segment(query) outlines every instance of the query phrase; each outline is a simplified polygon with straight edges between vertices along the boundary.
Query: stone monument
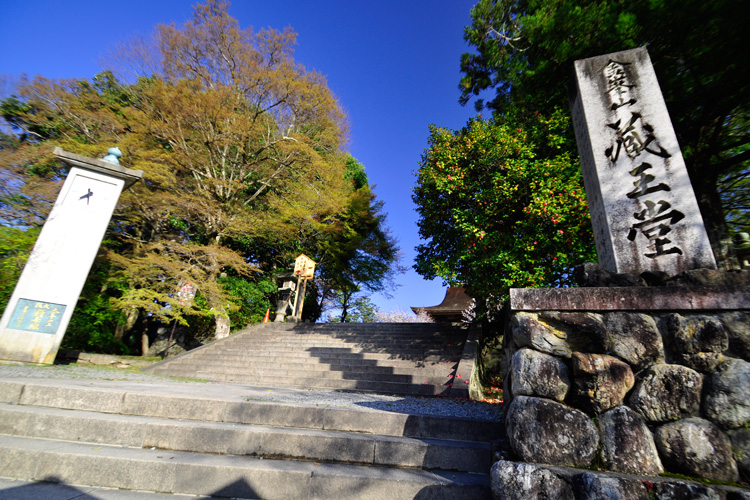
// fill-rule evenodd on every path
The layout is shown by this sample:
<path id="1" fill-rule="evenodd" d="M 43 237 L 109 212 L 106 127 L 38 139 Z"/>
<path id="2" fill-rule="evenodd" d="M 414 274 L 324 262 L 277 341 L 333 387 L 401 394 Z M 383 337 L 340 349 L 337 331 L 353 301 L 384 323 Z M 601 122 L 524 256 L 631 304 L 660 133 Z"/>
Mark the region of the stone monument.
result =
<path id="1" fill-rule="evenodd" d="M 750 271 L 718 271 L 687 173 L 646 49 L 641 48 L 575 61 L 576 86 L 571 106 L 600 262 L 580 265 L 574 272 L 579 288 L 511 289 L 502 344 L 507 447 L 499 450 L 491 475 L 494 498 L 624 498 L 632 499 L 718 498 L 747 498 L 746 492 L 723 486 L 706 486 L 658 476 L 664 472 L 725 482 L 750 481 L 750 404 L 746 395 L 750 394 Z"/>
<path id="2" fill-rule="evenodd" d="M 108 156 L 103 159 L 87 158 L 56 148 L 53 154 L 72 167 L 48 217 L 0 321 L 0 359 L 45 364 L 53 362 L 82 289 L 122 190 L 130 186 L 142 177 L 143 171 L 127 169 L 119 165 L 118 157 L 122 155 L 118 148 L 110 148 Z"/>
<path id="3" fill-rule="evenodd" d="M 716 269 L 716 263 L 678 143 L 646 47 L 575 61 L 576 88 L 571 99 L 571 108 L 600 264 L 612 272 L 640 274 L 645 271 L 663 271 L 672 276 L 696 267 Z"/>

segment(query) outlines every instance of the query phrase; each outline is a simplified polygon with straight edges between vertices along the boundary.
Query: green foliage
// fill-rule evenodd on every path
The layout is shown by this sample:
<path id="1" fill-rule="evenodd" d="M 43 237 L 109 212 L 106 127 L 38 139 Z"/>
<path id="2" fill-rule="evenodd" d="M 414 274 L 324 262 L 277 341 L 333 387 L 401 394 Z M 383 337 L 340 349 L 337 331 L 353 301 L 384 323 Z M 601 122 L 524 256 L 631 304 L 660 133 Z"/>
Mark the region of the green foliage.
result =
<path id="1" fill-rule="evenodd" d="M 343 308 L 345 304 L 346 307 L 341 314 L 329 317 L 329 321 L 334 322 L 361 323 L 372 323 L 376 321 L 376 317 L 379 310 L 369 297 L 365 296 L 360 296 L 353 299 L 345 299 L 340 292 L 335 298 L 336 305 Z"/>
<path id="2" fill-rule="evenodd" d="M 277 289 L 274 280 L 269 278 L 261 278 L 254 281 L 250 281 L 236 276 L 228 276 L 217 279 L 219 283 L 223 286 L 230 296 L 230 300 L 238 306 L 237 310 L 229 314 L 232 330 L 243 328 L 250 324 L 262 322 L 267 309 L 273 308 L 269 298 Z"/>
<path id="3" fill-rule="evenodd" d="M 419 216 L 419 233 L 428 242 L 417 247 L 416 271 L 428 279 L 439 277 L 450 286 L 462 285 L 481 304 L 487 299 L 496 304 L 507 294 L 510 287 L 569 286 L 571 266 L 595 258 L 590 221 L 579 168 L 566 146 L 569 120 L 558 110 L 548 118 L 537 115 L 521 119 L 473 120 L 462 130 L 454 131 L 434 126 L 430 128 L 429 146 L 422 158 L 413 197 Z"/>
<path id="4" fill-rule="evenodd" d="M 369 181 L 365 171 L 365 167 L 352 156 L 348 155 L 345 163 L 346 171 L 344 178 L 352 181 L 355 190 L 365 187 L 369 187 Z"/>
<path id="5" fill-rule="evenodd" d="M 96 92 L 100 95 L 113 111 L 120 113 L 123 107 L 133 104 L 132 99 L 134 93 L 120 83 L 110 70 L 106 70 L 94 76 L 91 83 Z"/>
<path id="6" fill-rule="evenodd" d="M 14 227 L 0 226 L 0 311 L 5 309 L 12 294 L 21 272 L 37 238 L 40 230 L 36 228 L 26 230 Z"/>
<path id="7" fill-rule="evenodd" d="M 112 299 L 120 295 L 122 286 L 118 288 L 111 281 L 109 276 L 111 269 L 108 260 L 99 258 L 95 261 L 79 298 L 62 342 L 61 347 L 65 349 L 71 349 L 89 352 L 100 352 L 110 354 L 130 354 L 129 348 L 122 342 L 114 337 L 118 324 L 124 322 L 124 314 L 113 306 Z"/>
<path id="8" fill-rule="evenodd" d="M 383 291 L 389 286 L 394 264 L 397 260 L 399 250 L 393 238 L 389 235 L 385 226 L 385 216 L 382 212 L 383 204 L 375 199 L 375 195 L 366 186 L 352 194 L 345 210 L 338 221 L 342 229 L 332 238 L 321 243 L 323 258 L 328 261 L 325 277 L 329 283 L 334 283 L 334 288 L 352 290 L 363 289 L 369 292 Z"/>
<path id="9" fill-rule="evenodd" d="M 320 265 L 319 277 L 315 284 L 320 307 L 316 308 L 317 315 L 311 319 L 317 319 L 325 309 L 343 309 L 338 320 L 345 321 L 355 301 L 367 294 L 378 293 L 388 294 L 395 286 L 394 277 L 404 271 L 399 263 L 400 251 L 396 241 L 388 231 L 382 202 L 378 201 L 370 189 L 363 165 L 350 156 L 347 160 L 347 177 L 353 181 L 355 190 L 350 193 L 345 210 L 329 221 L 329 230 L 326 237 L 319 239 L 313 257 Z"/>
<path id="10" fill-rule="evenodd" d="M 110 252 L 108 256 L 115 269 L 111 279 L 129 283 L 121 296 L 112 300 L 113 306 L 125 312 L 134 307 L 152 315 L 154 319 L 167 323 L 175 320 L 182 325 L 189 325 L 188 318 L 223 316 L 238 310 L 240 306 L 232 301 L 227 289 L 217 279 L 224 268 L 248 278 L 254 269 L 246 264 L 237 253 L 222 245 L 203 245 L 186 242 L 182 244 L 168 241 L 142 246 L 138 255 L 123 255 Z M 196 300 L 188 301 L 177 294 L 185 283 L 191 283 L 196 291 Z"/>
<path id="11" fill-rule="evenodd" d="M 116 340 L 114 335 L 118 322 L 122 321 L 122 313 L 113 308 L 107 295 L 87 294 L 87 297 L 82 297 L 77 304 L 60 348 L 71 349 L 89 352 L 98 352 L 110 354 L 130 354 L 129 350 L 123 342 Z"/>
<path id="12" fill-rule="evenodd" d="M 19 140 L 14 136 L 0 131 L 0 151 L 5 150 L 12 150 L 16 149 L 19 145 Z M 0 107 L 2 104 L 0 102 Z"/>
<path id="13" fill-rule="evenodd" d="M 738 48 L 746 45 L 745 6 L 737 1 L 662 0 L 635 2 L 606 1 L 480 0 L 472 10 L 472 25 L 465 28 L 465 39 L 475 50 L 462 56 L 461 103 L 475 99 L 477 110 L 487 107 L 502 116 L 519 108 L 546 113 L 555 106 L 566 110 L 570 71 L 575 60 L 642 46 L 648 47 L 687 165 L 689 174 L 714 251 L 718 259 L 730 265 L 728 223 L 733 231 L 748 230 L 750 202 L 750 131 L 750 67 L 745 62 Z M 483 98 L 493 89 L 494 93 L 486 104 Z"/>
<path id="14" fill-rule="evenodd" d="M 32 106 L 18 99 L 18 96 L 13 95 L 8 97 L 1 102 L 0 103 L 0 116 L 11 126 L 17 128 L 22 128 L 23 121 L 23 117 L 32 111 Z"/>
<path id="15" fill-rule="evenodd" d="M 745 232 L 750 233 L 750 189 L 750 167 L 748 161 L 740 161 L 720 175 L 718 181 L 718 189 L 726 215 L 727 223 L 732 233 Z M 734 116 L 730 118 L 730 124 L 733 130 L 731 134 L 731 138 L 746 136 L 750 136 L 750 117 L 746 116 Z M 738 144 L 732 139 L 735 144 L 729 147 L 728 156 L 735 158 L 742 158 L 750 155 L 750 144 Z"/>

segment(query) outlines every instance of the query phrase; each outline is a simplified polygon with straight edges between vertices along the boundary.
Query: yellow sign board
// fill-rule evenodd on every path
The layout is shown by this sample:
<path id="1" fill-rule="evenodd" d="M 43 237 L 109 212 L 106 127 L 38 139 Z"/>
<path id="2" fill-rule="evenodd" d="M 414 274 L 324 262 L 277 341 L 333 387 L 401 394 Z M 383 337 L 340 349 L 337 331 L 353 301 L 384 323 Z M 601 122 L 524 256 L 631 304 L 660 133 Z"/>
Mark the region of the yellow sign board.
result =
<path id="1" fill-rule="evenodd" d="M 305 255 L 301 253 L 301 255 L 297 257 L 295 261 L 294 274 L 299 277 L 308 279 L 313 278 L 315 269 L 315 262 Z"/>

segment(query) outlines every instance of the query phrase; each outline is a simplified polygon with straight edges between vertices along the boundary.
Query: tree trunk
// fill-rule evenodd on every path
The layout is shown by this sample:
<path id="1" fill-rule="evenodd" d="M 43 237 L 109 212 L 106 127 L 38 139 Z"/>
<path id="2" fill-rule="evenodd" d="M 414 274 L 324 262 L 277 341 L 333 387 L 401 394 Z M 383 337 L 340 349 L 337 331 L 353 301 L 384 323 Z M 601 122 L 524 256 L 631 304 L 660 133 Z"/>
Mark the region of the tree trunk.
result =
<path id="1" fill-rule="evenodd" d="M 126 332 L 130 331 L 134 326 L 137 320 L 139 315 L 139 310 L 133 306 L 128 312 L 126 316 L 126 320 L 124 324 L 120 323 L 117 324 L 114 336 L 116 340 L 121 341 L 124 337 Z"/>
<path id="2" fill-rule="evenodd" d="M 163 357 L 165 360 L 168 356 L 168 353 L 171 346 L 174 338 L 174 334 L 177 322 L 177 320 L 174 320 L 172 326 L 165 351 L 164 352 Z"/>
<path id="3" fill-rule="evenodd" d="M 342 313 L 340 317 L 340 322 L 345 322 L 348 315 L 348 307 L 355 292 L 348 292 L 344 291 L 340 293 L 342 294 L 341 303 Z"/>
<path id="4" fill-rule="evenodd" d="M 148 355 L 149 345 L 149 340 L 147 331 L 142 332 L 141 341 L 142 356 L 144 357 Z"/>
<path id="5" fill-rule="evenodd" d="M 726 224 L 725 215 L 717 188 L 716 175 L 709 176 L 705 174 L 697 177 L 693 174 L 693 178 L 703 178 L 698 182 L 692 182 L 693 188 L 717 264 L 717 268 L 725 270 L 734 269 L 739 269 L 739 264 L 734 249 L 733 243 Z M 704 169 L 717 168 L 705 164 Z"/>

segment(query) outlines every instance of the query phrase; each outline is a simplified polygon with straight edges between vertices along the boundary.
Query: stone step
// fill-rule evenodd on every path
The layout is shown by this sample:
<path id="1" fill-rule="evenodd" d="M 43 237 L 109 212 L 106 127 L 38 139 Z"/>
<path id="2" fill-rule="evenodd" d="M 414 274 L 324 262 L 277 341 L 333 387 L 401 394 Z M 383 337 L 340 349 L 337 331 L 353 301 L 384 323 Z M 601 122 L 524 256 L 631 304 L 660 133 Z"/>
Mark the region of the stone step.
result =
<path id="1" fill-rule="evenodd" d="M 463 352 L 463 348 L 436 348 L 422 349 L 365 347 L 317 344 L 312 343 L 300 346 L 290 345 L 281 342 L 276 343 L 256 344 L 229 346 L 222 346 L 215 351 L 230 355 L 250 355 L 265 352 L 283 352 L 310 353 L 314 355 L 335 354 L 386 354 L 390 356 L 415 357 L 429 357 L 454 356 L 459 355 Z"/>
<path id="2" fill-rule="evenodd" d="M 483 474 L 360 466 L 304 461 L 263 459 L 244 456 L 208 454 L 83 443 L 2 435 L 0 439 L 0 470 L 3 476 L 29 480 L 51 480 L 72 484 L 156 492 L 248 498 L 262 498 L 267 500 L 310 499 L 412 499 L 419 498 L 442 499 L 490 499 L 489 478 Z"/>
<path id="3" fill-rule="evenodd" d="M 141 490 L 137 491 L 77 485 L 76 486 L 46 481 L 32 481 L 4 478 L 0 477 L 0 499 L 48 500 L 163 500 L 196 500 L 197 496 L 168 493 L 158 493 Z M 201 500 L 212 500 L 218 497 L 201 496 Z"/>
<path id="4" fill-rule="evenodd" d="M 257 335 L 286 335 L 309 336 L 321 335 L 326 336 L 338 336 L 342 337 L 353 336 L 386 337 L 419 338 L 443 338 L 447 339 L 464 336 L 467 330 L 462 328 L 444 329 L 436 329 L 435 325 L 420 329 L 409 328 L 405 329 L 379 328 L 377 324 L 363 325 L 358 328 L 338 328 L 324 324 L 303 324 L 290 329 L 281 329 L 256 325 L 243 330 L 237 331 L 234 335 L 253 332 Z"/>
<path id="5" fill-rule="evenodd" d="M 373 351 L 369 350 L 353 351 L 346 349 L 332 349 L 318 350 L 318 348 L 310 348 L 303 350 L 287 349 L 277 346 L 270 346 L 264 349 L 237 351 L 213 350 L 200 354 L 201 359 L 219 359 L 229 361 L 244 361 L 262 358 L 289 358 L 291 362 L 297 362 L 306 363 L 308 360 L 326 362 L 321 360 L 340 360 L 347 362 L 359 360 L 388 361 L 400 361 L 424 364 L 438 364 L 446 362 L 458 362 L 461 358 L 462 352 L 450 351 L 439 351 L 435 353 L 430 353 L 387 351 Z"/>
<path id="6" fill-rule="evenodd" d="M 286 377 L 320 379 L 341 379 L 379 381 L 403 383 L 434 384 L 442 384 L 451 378 L 452 372 L 448 370 L 441 372 L 426 372 L 419 370 L 415 370 L 411 373 L 398 374 L 392 373 L 383 373 L 348 370 L 312 370 L 305 367 L 291 368 L 286 365 L 278 365 L 274 367 L 258 367 L 254 365 L 248 365 L 239 367 L 227 366 L 204 366 L 196 368 L 185 366 L 186 370 L 193 369 L 195 373 L 212 373 L 229 375 L 240 374 L 244 377 Z"/>
<path id="7" fill-rule="evenodd" d="M 260 370 L 275 370 L 282 369 L 288 371 L 300 370 L 321 371 L 335 371 L 350 374 L 414 375 L 419 373 L 427 375 L 448 375 L 456 371 L 457 362 L 450 363 L 448 362 L 419 366 L 413 362 L 393 364 L 387 363 L 379 364 L 371 359 L 369 364 L 361 363 L 322 363 L 317 361 L 304 363 L 300 362 L 284 362 L 283 358 L 273 361 L 262 361 L 251 359 L 244 361 L 213 359 L 202 359 L 202 366 L 211 365 L 212 369 L 222 372 L 240 371 L 245 369 Z M 192 364 L 175 363 L 174 366 L 191 366 Z"/>
<path id="8" fill-rule="evenodd" d="M 255 362 L 262 363 L 272 363 L 277 365 L 292 364 L 317 365 L 373 366 L 390 367 L 415 368 L 455 366 L 461 358 L 457 356 L 442 358 L 437 357 L 430 359 L 419 358 L 415 359 L 394 358 L 386 356 L 353 356 L 333 354 L 324 356 L 308 356 L 297 353 L 274 352 L 276 353 L 259 353 L 255 355 L 223 355 L 219 353 L 203 354 L 191 356 L 185 356 L 172 360 L 169 364 L 174 365 L 189 364 L 194 363 L 198 360 L 205 363 L 247 365 Z"/>
<path id="9" fill-rule="evenodd" d="M 234 368 L 222 366 L 186 365 L 154 370 L 150 373 L 157 375 L 188 378 L 216 381 L 243 381 L 258 385 L 263 384 L 272 386 L 275 380 L 287 387 L 290 383 L 283 383 L 285 379 L 290 378 L 297 380 L 308 380 L 311 388 L 321 386 L 315 382 L 319 380 L 348 380 L 378 382 L 390 382 L 406 384 L 412 383 L 425 384 L 443 383 L 450 380 L 450 374 L 441 373 L 437 374 L 424 374 L 418 379 L 414 378 L 418 375 L 398 374 L 369 374 L 365 372 L 341 372 L 325 370 L 284 370 L 279 367 L 273 368 L 257 368 L 249 366 Z"/>
<path id="10" fill-rule="evenodd" d="M 341 340 L 328 337 L 324 338 L 305 338 L 299 339 L 283 336 L 265 339 L 257 338 L 252 335 L 249 335 L 235 339 L 230 338 L 231 341 L 223 341 L 223 345 L 233 349 L 239 346 L 251 346 L 255 345 L 262 346 L 274 344 L 277 345 L 288 345 L 297 348 L 303 347 L 307 345 L 339 347 L 358 347 L 378 349 L 411 349 L 415 350 L 436 349 L 460 349 L 463 345 L 462 340 L 457 339 L 447 343 L 432 341 L 428 341 L 412 343 L 407 341 L 379 342 L 373 342 L 364 340 L 360 338 L 353 338 L 350 340 Z"/>
<path id="11" fill-rule="evenodd" d="M 190 452 L 275 458 L 406 468 L 457 470 L 463 472 L 487 473 L 490 467 L 490 447 L 487 443 L 388 436 L 336 431 L 286 428 L 263 425 L 192 421 L 128 415 L 110 414 L 87 411 L 0 404 L 0 434 L 86 443 Z"/>
<path id="12" fill-rule="evenodd" d="M 292 404 L 252 400 L 252 388 L 211 384 L 187 383 L 176 385 L 142 384 L 124 381 L 77 380 L 73 381 L 41 380 L 12 381 L 5 379 L 0 381 L 0 401 L 7 404 L 161 418 L 310 429 L 363 433 L 429 439 L 448 439 L 462 441 L 490 442 L 501 438 L 502 430 L 499 422 L 405 414 L 386 411 L 371 411 Z"/>
<path id="13" fill-rule="evenodd" d="M 282 339 L 289 342 L 327 341 L 344 344 L 356 344 L 411 345 L 415 346 L 424 345 L 438 345 L 449 346 L 462 343 L 464 336 L 427 336 L 417 337 L 390 335 L 374 335 L 356 334 L 342 335 L 334 333 L 329 335 L 319 334 L 298 334 L 286 332 L 269 334 L 265 333 L 260 334 L 250 331 L 241 334 L 235 334 L 229 338 L 236 341 L 244 336 L 252 337 L 254 341 L 261 342 L 275 341 Z"/>
<path id="14" fill-rule="evenodd" d="M 221 373 L 211 370 L 204 370 L 193 368 L 172 368 L 164 375 L 230 383 L 241 383 L 261 387 L 281 387 L 301 389 L 332 390 L 340 390 L 400 395 L 447 396 L 450 391 L 452 379 L 448 377 L 443 377 L 438 380 L 413 383 L 375 380 L 370 380 L 323 378 L 316 378 L 301 376 L 288 376 L 270 375 L 264 376 L 240 373 Z M 151 373 L 157 374 L 161 372 L 155 371 Z"/>
<path id="15" fill-rule="evenodd" d="M 232 372 L 220 374 L 228 377 L 224 380 L 236 380 L 251 381 L 258 384 L 271 386 L 276 382 L 285 386 L 303 386 L 308 383 L 312 387 L 322 387 L 340 389 L 355 389 L 358 384 L 365 390 L 364 383 L 375 385 L 365 388 L 371 391 L 379 383 L 388 385 L 383 385 L 384 391 L 390 388 L 397 394 L 409 394 L 400 386 L 407 386 L 411 389 L 415 389 L 422 393 L 419 389 L 411 386 L 418 385 L 427 385 L 442 386 L 452 382 L 452 377 L 445 375 L 436 376 L 408 375 L 373 375 L 362 378 L 354 376 L 346 376 L 342 372 L 283 371 L 269 372 L 264 370 L 256 373 L 252 372 Z M 196 375 L 200 378 L 216 371 L 205 371 L 197 370 Z"/>
<path id="16" fill-rule="evenodd" d="M 464 328 L 446 327 L 442 325 L 385 325 L 377 324 L 357 325 L 335 324 L 272 325 L 265 324 L 245 331 L 149 367 L 144 371 L 163 375 L 198 378 L 216 381 L 287 387 L 375 392 L 390 394 L 449 395 L 452 379 L 462 358 L 467 332 Z M 391 370 L 361 370 L 359 366 L 375 366 L 401 369 L 401 373 Z M 321 366 L 327 366 L 328 375 L 322 373 Z"/>
<path id="17" fill-rule="evenodd" d="M 441 372 L 454 370 L 459 360 L 453 359 L 419 360 L 395 359 L 377 359 L 340 357 L 336 356 L 323 358 L 294 356 L 292 355 L 286 356 L 279 354 L 274 356 L 260 356 L 238 359 L 229 359 L 219 356 L 213 356 L 187 357 L 175 359 L 171 362 L 149 367 L 148 371 L 155 373 L 162 368 L 189 366 L 209 366 L 216 367 L 223 366 L 242 367 L 256 365 L 260 367 L 269 366 L 282 367 L 288 365 L 299 365 L 307 369 L 319 369 L 309 367 L 327 367 L 334 370 L 338 367 L 344 367 L 353 371 L 370 371 L 369 368 L 385 368 L 406 370 L 408 374 L 417 370 L 436 371 Z"/>
<path id="18" fill-rule="evenodd" d="M 268 358 L 268 361 L 224 362 L 220 359 L 202 360 L 196 360 L 192 362 L 183 362 L 152 368 L 149 372 L 156 374 L 165 373 L 172 369 L 186 368 L 210 370 L 215 369 L 220 372 L 229 372 L 246 371 L 261 372 L 265 370 L 278 370 L 293 371 L 297 370 L 321 372 L 325 371 L 344 372 L 366 376 L 370 374 L 379 374 L 408 375 L 413 376 L 421 374 L 428 376 L 447 376 L 456 371 L 456 363 L 439 363 L 422 366 L 414 364 L 382 362 L 365 364 L 361 363 L 348 363 L 344 360 L 336 360 L 335 364 L 314 361 L 286 363 L 283 358 Z"/>
<path id="19" fill-rule="evenodd" d="M 249 350 L 230 352 L 223 349 L 213 349 L 207 352 L 202 351 L 191 355 L 209 359 L 213 358 L 226 359 L 231 356 L 239 360 L 263 358 L 302 358 L 318 360 L 339 359 L 354 360 L 358 359 L 373 360 L 414 361 L 424 363 L 439 363 L 445 361 L 456 361 L 461 358 L 459 352 L 449 352 L 445 354 L 422 355 L 414 354 L 406 354 L 398 352 L 353 352 L 349 350 L 332 350 L 319 352 L 315 349 L 299 350 L 286 350 L 271 346 L 267 349 Z"/>
<path id="20" fill-rule="evenodd" d="M 279 330 L 294 331 L 302 329 L 306 331 L 313 331 L 322 330 L 329 331 L 333 330 L 344 331 L 357 331 L 362 330 L 371 331 L 375 330 L 390 331 L 400 331 L 417 332 L 421 331 L 434 332 L 450 332 L 464 330 L 464 326 L 456 326 L 444 323 L 332 323 L 316 323 L 312 324 L 308 323 L 297 324 L 287 323 L 283 324 L 277 323 L 267 323 L 262 325 L 269 330 Z"/>
<path id="21" fill-rule="evenodd" d="M 447 350 L 461 350 L 463 343 L 460 339 L 446 343 L 433 341 L 417 342 L 413 343 L 408 341 L 375 342 L 364 340 L 360 338 L 348 340 L 344 340 L 329 338 L 291 338 L 284 336 L 275 338 L 263 339 L 255 338 L 251 334 L 231 341 L 225 341 L 222 345 L 228 349 L 261 347 L 271 345 L 279 345 L 299 349 L 312 346 L 316 347 L 349 348 L 369 349 L 374 351 L 385 350 L 391 351 L 408 350 L 418 351 Z"/>
<path id="22" fill-rule="evenodd" d="M 322 360 L 355 360 L 360 359 L 385 361 L 398 360 L 433 364 L 448 361 L 457 361 L 461 359 L 461 352 L 420 353 L 416 352 L 387 352 L 369 351 L 353 352 L 347 349 L 318 351 L 316 347 L 303 350 L 285 349 L 274 346 L 265 349 L 238 351 L 217 350 L 199 354 L 204 359 L 217 359 L 239 361 L 261 358 L 278 357 L 293 358 L 297 363 L 301 359 Z"/>
<path id="23" fill-rule="evenodd" d="M 292 341 L 321 340 L 328 340 L 349 343 L 358 342 L 391 344 L 414 344 L 431 343 L 437 345 L 446 345 L 462 342 L 465 338 L 467 332 L 463 331 L 447 334 L 422 334 L 418 333 L 414 334 L 406 332 L 402 333 L 372 332 L 365 330 L 354 332 L 318 331 L 264 331 L 257 327 L 234 333 L 228 337 L 228 341 L 248 336 L 260 342 L 278 339 L 288 339 Z"/>
<path id="24" fill-rule="evenodd" d="M 442 357 L 438 356 L 418 357 L 394 357 L 390 355 L 381 355 L 377 353 L 362 354 L 338 353 L 327 353 L 320 355 L 311 355 L 307 353 L 276 351 L 266 351 L 252 354 L 235 355 L 215 352 L 191 356 L 186 356 L 173 360 L 171 364 L 177 365 L 186 363 L 205 362 L 221 364 L 228 363 L 239 365 L 246 365 L 254 362 L 284 364 L 309 364 L 363 366 L 389 366 L 412 367 L 416 368 L 449 366 L 457 364 L 461 359 L 460 355 Z"/>
<path id="25" fill-rule="evenodd" d="M 231 337 L 246 335 L 271 338 L 284 336 L 288 337 L 305 338 L 322 337 L 348 339 L 353 338 L 370 338 L 414 340 L 434 339 L 448 341 L 465 338 L 466 330 L 462 329 L 452 330 L 437 330 L 403 331 L 383 330 L 373 327 L 364 327 L 359 329 L 345 330 L 327 327 L 323 328 L 316 328 L 320 325 L 305 324 L 290 330 L 276 330 L 267 328 L 262 325 L 257 325 L 232 333 Z"/>
<path id="26" fill-rule="evenodd" d="M 226 341 L 236 341 L 244 337 L 251 337 L 260 342 L 268 340 L 288 339 L 292 341 L 319 340 L 327 340 L 350 343 L 356 342 L 381 343 L 389 345 L 398 344 L 410 344 L 431 343 L 437 345 L 446 345 L 461 342 L 466 338 L 466 330 L 458 330 L 446 333 L 440 332 L 396 332 L 378 331 L 365 328 L 354 331 L 338 331 L 334 329 L 322 329 L 316 330 L 310 325 L 300 326 L 298 331 L 277 331 L 265 329 L 261 327 L 255 327 L 232 334 Z"/>

